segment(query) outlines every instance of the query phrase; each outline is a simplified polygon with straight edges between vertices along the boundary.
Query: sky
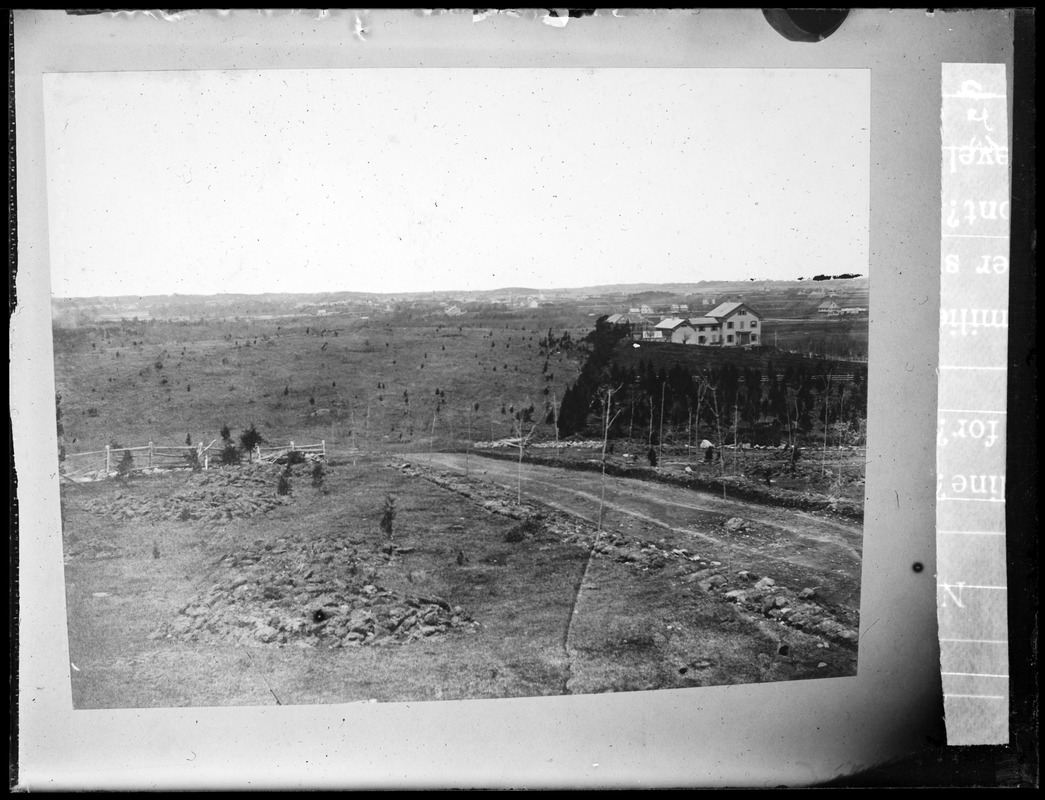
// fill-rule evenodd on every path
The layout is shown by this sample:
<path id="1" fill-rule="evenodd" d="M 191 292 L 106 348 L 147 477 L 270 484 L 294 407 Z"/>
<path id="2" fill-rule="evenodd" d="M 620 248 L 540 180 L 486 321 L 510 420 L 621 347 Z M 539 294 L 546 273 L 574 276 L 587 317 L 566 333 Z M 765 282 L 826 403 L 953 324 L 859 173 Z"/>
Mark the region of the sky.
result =
<path id="1" fill-rule="evenodd" d="M 331 291 L 402 292 L 746 279 L 793 279 L 817 274 L 868 273 L 870 96 L 867 70 L 583 69 L 368 69 L 350 70 L 198 71 L 46 74 L 45 116 L 52 293 L 57 297 Z"/>

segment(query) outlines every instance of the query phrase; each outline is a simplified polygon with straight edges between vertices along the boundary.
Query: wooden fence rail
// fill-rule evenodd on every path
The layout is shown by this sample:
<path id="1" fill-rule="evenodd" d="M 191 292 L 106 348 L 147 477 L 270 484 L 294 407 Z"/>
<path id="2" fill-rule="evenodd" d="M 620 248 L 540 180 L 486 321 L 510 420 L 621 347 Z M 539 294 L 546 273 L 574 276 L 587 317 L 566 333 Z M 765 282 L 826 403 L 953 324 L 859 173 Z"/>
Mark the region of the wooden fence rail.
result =
<path id="1" fill-rule="evenodd" d="M 162 463 L 165 469 L 175 468 L 171 460 L 185 463 L 183 468 L 190 469 L 188 461 L 193 453 L 201 469 L 209 469 L 209 452 L 218 440 L 214 440 L 205 447 L 202 442 L 195 445 L 157 445 L 152 443 L 142 446 L 117 447 L 107 446 L 104 450 L 67 453 L 61 465 L 61 473 L 68 477 L 94 474 L 100 477 L 109 477 L 119 471 L 118 465 L 123 453 L 145 454 L 145 458 L 136 460 L 130 471 L 139 472 L 151 469 Z M 289 452 L 300 452 L 304 455 L 326 456 L 325 440 L 317 444 L 297 445 L 293 442 L 285 446 L 270 446 L 263 448 L 256 446 L 252 452 L 257 461 L 274 461 Z"/>

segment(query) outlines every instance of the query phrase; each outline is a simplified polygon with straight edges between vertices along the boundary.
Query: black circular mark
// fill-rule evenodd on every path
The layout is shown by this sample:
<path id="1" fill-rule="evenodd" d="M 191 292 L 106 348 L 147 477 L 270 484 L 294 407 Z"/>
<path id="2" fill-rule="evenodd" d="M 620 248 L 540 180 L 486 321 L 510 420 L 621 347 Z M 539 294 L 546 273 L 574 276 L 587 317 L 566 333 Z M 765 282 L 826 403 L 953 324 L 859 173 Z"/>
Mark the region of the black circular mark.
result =
<path id="1" fill-rule="evenodd" d="M 317 622 L 322 622 L 326 620 L 327 616 L 325 612 L 321 609 L 316 609 L 312 615 L 313 621 Z"/>
<path id="2" fill-rule="evenodd" d="M 915 573 L 919 573 L 923 571 L 924 565 L 920 562 L 914 562 L 912 568 Z"/>
<path id="3" fill-rule="evenodd" d="M 848 9 L 797 10 L 777 9 L 763 9 L 763 14 L 772 27 L 789 41 L 812 43 L 820 42 L 833 34 L 841 25 L 849 13 Z"/>

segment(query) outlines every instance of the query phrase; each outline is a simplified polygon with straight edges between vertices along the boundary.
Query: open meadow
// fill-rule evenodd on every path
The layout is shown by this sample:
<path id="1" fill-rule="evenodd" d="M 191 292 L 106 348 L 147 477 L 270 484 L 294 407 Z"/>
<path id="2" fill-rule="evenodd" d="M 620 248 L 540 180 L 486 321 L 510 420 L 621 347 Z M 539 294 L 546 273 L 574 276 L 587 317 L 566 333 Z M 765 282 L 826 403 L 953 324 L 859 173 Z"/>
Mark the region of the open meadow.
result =
<path id="1" fill-rule="evenodd" d="M 108 445 L 132 446 L 212 442 L 226 424 L 237 434 L 253 424 L 266 440 L 278 444 L 326 441 L 331 446 L 382 450 L 436 443 L 448 445 L 467 440 L 511 436 L 514 412 L 525 409 L 540 423 L 577 372 L 583 357 L 577 348 L 559 343 L 566 333 L 578 341 L 592 326 L 586 315 L 563 319 L 528 317 L 415 320 L 401 317 L 362 320 L 355 316 L 207 319 L 200 321 L 124 321 L 55 330 L 55 374 L 68 452 L 98 451 Z M 557 344 L 542 347 L 550 331 Z"/>
<path id="2" fill-rule="evenodd" d="M 664 344 L 634 346 L 581 309 L 562 308 L 451 318 L 441 314 L 284 314 L 99 321 L 55 328 L 67 600 L 74 703 L 80 708 L 396 701 L 598 693 L 853 675 L 856 669 L 863 488 L 862 365 L 766 348 L 743 350 Z M 589 379 L 595 373 L 624 387 L 615 399 Z M 321 451 L 289 453 L 295 448 L 322 443 Z"/>

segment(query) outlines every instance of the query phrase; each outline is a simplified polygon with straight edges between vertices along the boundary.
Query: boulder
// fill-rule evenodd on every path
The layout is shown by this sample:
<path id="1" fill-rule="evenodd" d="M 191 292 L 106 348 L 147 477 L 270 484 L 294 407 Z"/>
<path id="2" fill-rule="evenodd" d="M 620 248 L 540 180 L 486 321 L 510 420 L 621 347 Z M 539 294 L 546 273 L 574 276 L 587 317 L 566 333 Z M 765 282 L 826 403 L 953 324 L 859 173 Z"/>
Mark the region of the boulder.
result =
<path id="1" fill-rule="evenodd" d="M 755 589 L 763 590 L 764 589 L 775 586 L 775 581 L 768 577 L 764 577 L 755 583 Z"/>
<path id="2" fill-rule="evenodd" d="M 255 631 L 255 638 L 259 641 L 265 643 L 271 643 L 278 635 L 278 631 L 269 625 L 260 625 Z"/>
<path id="3" fill-rule="evenodd" d="M 816 593 L 815 589 L 809 588 L 803 588 L 798 595 L 799 599 L 809 599 L 815 597 Z"/>

